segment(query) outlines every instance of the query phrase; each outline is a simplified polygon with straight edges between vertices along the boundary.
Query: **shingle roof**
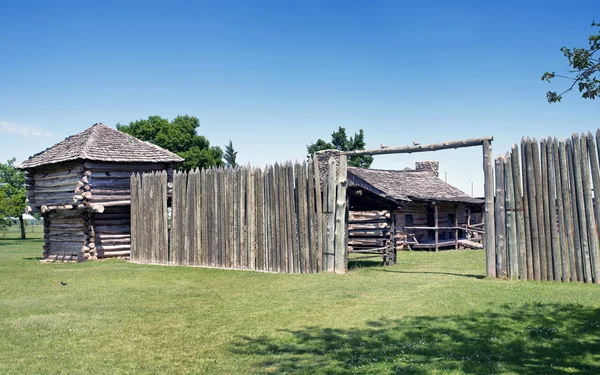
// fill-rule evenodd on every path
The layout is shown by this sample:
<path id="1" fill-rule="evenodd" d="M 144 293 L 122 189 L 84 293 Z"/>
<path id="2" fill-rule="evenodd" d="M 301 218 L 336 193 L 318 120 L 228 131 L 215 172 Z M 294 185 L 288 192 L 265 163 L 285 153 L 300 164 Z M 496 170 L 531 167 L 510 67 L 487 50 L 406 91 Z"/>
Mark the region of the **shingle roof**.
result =
<path id="1" fill-rule="evenodd" d="M 479 204 L 485 202 L 481 199 L 473 198 L 462 191 L 445 182 L 431 172 L 419 171 L 408 168 L 401 170 L 383 170 L 358 168 L 348 166 L 348 186 L 367 190 L 386 199 L 397 202 L 424 201 L 457 202 Z M 326 181 L 328 173 L 327 163 L 332 157 L 337 163 L 339 159 L 339 151 L 333 150 L 319 151 L 315 155 L 318 161 L 320 175 L 322 184 Z"/>
<path id="2" fill-rule="evenodd" d="M 34 155 L 19 165 L 18 168 L 25 169 L 81 159 L 98 161 L 136 163 L 165 163 L 180 162 L 185 160 L 175 154 L 153 144 L 142 141 L 130 135 L 118 131 L 102 124 L 98 123 L 80 133 L 71 136 L 59 143 L 41 152 Z"/>
<path id="3" fill-rule="evenodd" d="M 397 201 L 431 201 L 452 202 L 475 203 L 483 203 L 481 199 L 473 198 L 429 172 L 424 172 L 407 169 L 401 170 L 385 170 L 367 169 L 352 167 L 348 167 L 348 172 L 349 186 L 356 186 L 367 187 L 369 185 L 384 194 L 387 199 L 391 198 Z"/>

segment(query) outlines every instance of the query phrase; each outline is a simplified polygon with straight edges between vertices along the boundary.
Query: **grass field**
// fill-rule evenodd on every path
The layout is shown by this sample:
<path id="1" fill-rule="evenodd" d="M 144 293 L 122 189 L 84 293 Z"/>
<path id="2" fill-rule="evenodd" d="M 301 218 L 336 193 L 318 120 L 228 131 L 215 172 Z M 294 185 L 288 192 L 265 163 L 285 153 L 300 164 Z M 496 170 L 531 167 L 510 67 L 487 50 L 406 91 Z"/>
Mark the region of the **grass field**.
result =
<path id="1" fill-rule="evenodd" d="M 21 240 L 0 238 L 0 374 L 248 374 L 277 373 L 310 374 L 600 374 L 600 285 L 502 281 L 484 278 L 484 252 L 470 251 L 432 253 L 410 252 L 400 254 L 398 266 L 386 267 L 364 261 L 347 274 L 286 275 L 210 269 L 137 265 L 117 260 L 76 264 L 40 264 L 42 239 Z"/>

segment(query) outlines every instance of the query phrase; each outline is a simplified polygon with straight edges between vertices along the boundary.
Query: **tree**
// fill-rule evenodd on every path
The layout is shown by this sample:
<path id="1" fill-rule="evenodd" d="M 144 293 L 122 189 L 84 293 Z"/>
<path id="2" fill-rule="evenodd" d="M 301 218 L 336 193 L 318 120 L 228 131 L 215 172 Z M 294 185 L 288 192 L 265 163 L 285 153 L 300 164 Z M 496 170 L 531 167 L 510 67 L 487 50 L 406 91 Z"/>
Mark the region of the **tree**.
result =
<path id="1" fill-rule="evenodd" d="M 11 158 L 6 164 L 0 162 L 0 227 L 4 227 L 9 226 L 12 222 L 12 218 L 19 218 L 21 233 L 21 238 L 26 239 L 23 215 L 26 205 L 26 196 L 25 177 L 23 172 L 14 167 L 15 158 Z"/>
<path id="2" fill-rule="evenodd" d="M 572 81 L 571 85 L 559 94 L 553 91 L 548 91 L 546 95 L 549 103 L 560 102 L 563 95 L 570 91 L 576 86 L 582 94 L 582 97 L 586 99 L 594 99 L 600 95 L 600 60 L 595 55 L 600 49 L 600 23 L 592 22 L 592 27 L 598 28 L 598 34 L 589 36 L 588 40 L 589 44 L 589 48 L 572 48 L 562 47 L 560 50 L 568 60 L 569 64 L 569 76 L 558 75 L 554 72 L 545 72 L 540 79 L 550 82 L 555 78 L 560 78 Z"/>
<path id="3" fill-rule="evenodd" d="M 366 144 L 364 140 L 364 133 L 362 129 L 352 137 L 348 139 L 345 128 L 339 126 L 339 129 L 331 134 L 332 140 L 330 143 L 323 140 L 319 139 L 314 143 L 307 146 L 308 155 L 306 156 L 310 159 L 314 156 L 315 152 L 324 150 L 333 149 L 344 151 L 363 150 Z M 369 155 L 362 156 L 350 156 L 347 163 L 351 166 L 363 168 L 369 168 L 373 161 L 373 157 Z"/>
<path id="4" fill-rule="evenodd" d="M 223 165 L 223 151 L 219 146 L 211 147 L 209 141 L 203 136 L 197 134 L 197 129 L 200 125 L 199 120 L 195 117 L 186 115 L 184 116 L 178 116 L 170 122 L 166 119 L 159 116 L 149 116 L 147 120 L 140 120 L 131 122 L 127 125 L 117 124 L 117 130 L 131 135 L 141 140 L 149 142 L 166 149 L 185 159 L 177 168 L 180 170 L 191 170 L 197 168 L 218 167 Z"/>
<path id="5" fill-rule="evenodd" d="M 238 152 L 234 150 L 231 139 L 230 141 L 229 139 L 229 144 L 225 146 L 225 150 L 224 159 L 226 164 L 228 168 L 233 168 L 237 167 L 236 159 L 237 153 Z"/>

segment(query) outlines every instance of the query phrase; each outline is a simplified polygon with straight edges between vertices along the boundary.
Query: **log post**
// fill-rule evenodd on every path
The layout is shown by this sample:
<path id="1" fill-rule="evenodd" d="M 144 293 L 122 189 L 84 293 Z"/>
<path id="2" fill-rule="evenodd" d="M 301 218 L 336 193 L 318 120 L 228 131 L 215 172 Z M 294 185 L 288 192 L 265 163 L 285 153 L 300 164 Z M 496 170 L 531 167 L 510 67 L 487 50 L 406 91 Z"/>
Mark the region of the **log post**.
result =
<path id="1" fill-rule="evenodd" d="M 434 229 L 435 237 L 435 251 L 438 252 L 439 250 L 439 232 L 438 228 L 439 224 L 438 211 L 439 211 L 437 202 L 433 202 L 434 210 L 434 223 L 435 231 Z"/>
<path id="2" fill-rule="evenodd" d="M 347 189 L 347 155 L 340 155 L 338 170 L 337 190 L 337 194 L 335 212 L 335 269 L 336 273 L 345 273 L 347 268 L 347 249 L 346 226 L 347 208 L 348 210 L 346 193 Z"/>
<path id="3" fill-rule="evenodd" d="M 454 207 L 454 226 L 457 228 L 458 228 L 458 204 L 455 204 Z M 459 230 L 455 229 L 454 237 L 455 243 L 455 250 L 458 250 L 458 244 Z"/>
<path id="4" fill-rule="evenodd" d="M 492 149 L 490 140 L 482 140 L 483 158 L 484 182 L 485 204 L 485 227 L 486 231 L 485 235 L 486 257 L 486 264 L 487 276 L 494 278 L 496 277 L 495 261 L 495 238 L 494 215 L 494 189 L 493 174 Z"/>

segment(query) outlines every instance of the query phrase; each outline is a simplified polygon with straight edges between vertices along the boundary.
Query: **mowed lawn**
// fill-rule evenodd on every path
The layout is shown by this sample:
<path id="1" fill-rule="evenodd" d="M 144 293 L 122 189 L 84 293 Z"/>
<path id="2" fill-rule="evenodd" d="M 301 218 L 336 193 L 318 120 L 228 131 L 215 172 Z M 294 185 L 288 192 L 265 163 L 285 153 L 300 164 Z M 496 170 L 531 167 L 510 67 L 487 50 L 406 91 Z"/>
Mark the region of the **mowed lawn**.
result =
<path id="1" fill-rule="evenodd" d="M 458 251 L 434 253 L 402 252 L 397 266 L 381 267 L 375 262 L 364 262 L 347 274 L 285 275 L 242 271 L 139 265 L 117 260 L 76 264 L 40 264 L 42 239 L 21 240 L 0 238 L 0 374 L 260 374 L 264 373 L 323 374 L 569 374 L 600 374 L 600 285 L 503 281 L 484 278 L 485 260 L 483 251 Z"/>

